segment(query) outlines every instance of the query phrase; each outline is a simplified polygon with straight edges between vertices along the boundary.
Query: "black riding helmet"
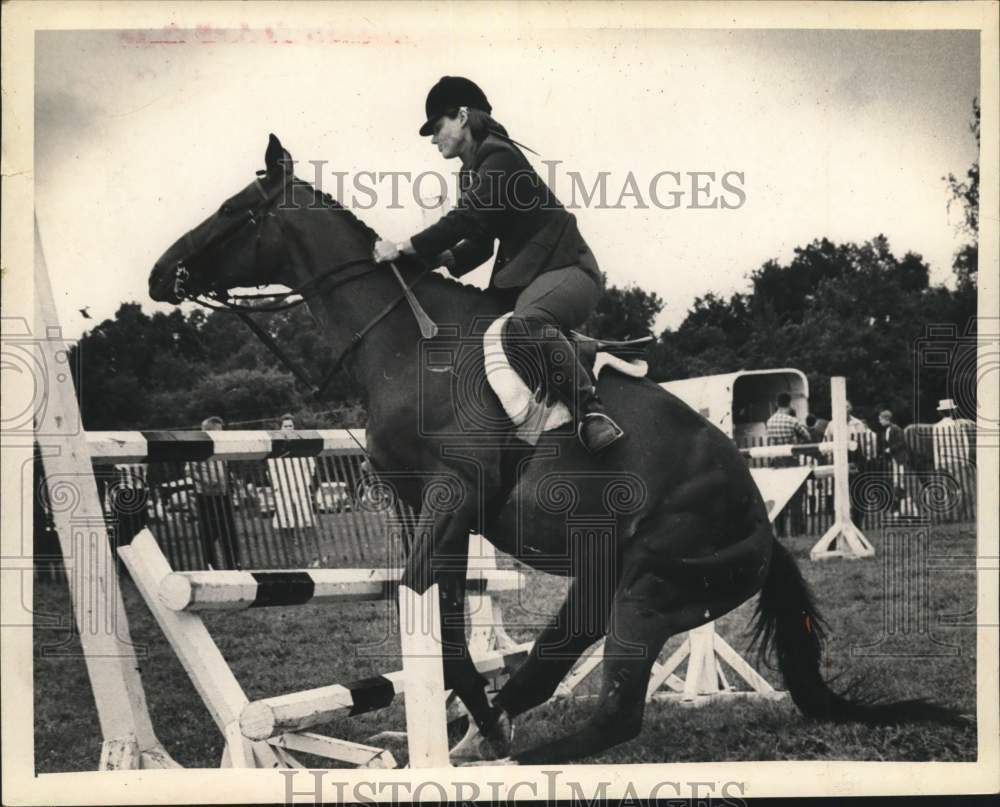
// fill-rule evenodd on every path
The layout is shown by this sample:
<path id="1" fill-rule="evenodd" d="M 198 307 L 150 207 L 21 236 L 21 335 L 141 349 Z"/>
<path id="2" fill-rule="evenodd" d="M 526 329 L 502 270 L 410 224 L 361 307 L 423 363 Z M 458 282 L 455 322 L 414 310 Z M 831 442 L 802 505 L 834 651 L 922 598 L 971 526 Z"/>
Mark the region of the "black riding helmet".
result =
<path id="1" fill-rule="evenodd" d="M 430 136 L 436 123 L 447 111 L 463 106 L 482 110 L 488 114 L 492 113 L 492 107 L 485 94 L 479 86 L 467 78 L 454 76 L 443 76 L 430 90 L 425 103 L 426 121 L 419 130 L 420 136 Z"/>

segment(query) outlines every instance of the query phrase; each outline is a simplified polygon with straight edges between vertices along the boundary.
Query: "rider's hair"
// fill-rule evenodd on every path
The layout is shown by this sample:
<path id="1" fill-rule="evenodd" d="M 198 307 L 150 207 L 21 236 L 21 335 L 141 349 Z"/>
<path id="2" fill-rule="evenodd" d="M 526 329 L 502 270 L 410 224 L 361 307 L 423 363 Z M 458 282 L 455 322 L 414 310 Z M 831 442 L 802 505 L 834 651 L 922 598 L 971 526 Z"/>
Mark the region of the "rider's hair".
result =
<path id="1" fill-rule="evenodd" d="M 776 402 L 778 407 L 786 407 L 790 406 L 791 402 L 791 396 L 786 392 L 779 392 L 776 398 Z"/>
<path id="2" fill-rule="evenodd" d="M 279 424 L 280 424 L 287 420 L 290 420 L 294 423 L 295 422 L 294 417 L 291 413 L 285 413 L 280 416 L 279 420 Z"/>
<path id="3" fill-rule="evenodd" d="M 490 114 L 482 110 L 474 108 L 467 108 L 469 128 L 474 140 L 481 142 L 491 133 L 499 135 L 505 139 L 509 139 L 509 135 L 505 127 L 494 119 Z M 459 114 L 459 108 L 455 108 L 445 111 L 445 117 L 454 118 Z"/>
<path id="4" fill-rule="evenodd" d="M 201 424 L 201 430 L 207 430 L 214 427 L 224 428 L 225 424 L 223 419 L 218 416 L 211 416 L 204 419 Z"/>

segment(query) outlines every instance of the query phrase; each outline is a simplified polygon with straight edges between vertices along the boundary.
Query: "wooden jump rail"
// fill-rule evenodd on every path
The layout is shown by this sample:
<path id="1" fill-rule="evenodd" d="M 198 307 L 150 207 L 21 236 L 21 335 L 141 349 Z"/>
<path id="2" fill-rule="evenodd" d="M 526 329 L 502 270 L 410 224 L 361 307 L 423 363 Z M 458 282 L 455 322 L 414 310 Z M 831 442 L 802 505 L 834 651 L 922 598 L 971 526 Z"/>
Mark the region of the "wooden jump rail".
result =
<path id="1" fill-rule="evenodd" d="M 330 685 L 251 702 L 244 707 L 240 716 L 240 727 L 244 737 L 253 740 L 268 740 L 283 733 L 301 731 L 330 721 L 347 709 L 352 717 L 387 707 L 400 695 L 406 695 L 406 676 L 403 670 L 374 678 L 344 685 Z M 507 672 L 527 657 L 531 643 L 525 643 L 508 652 L 493 652 L 474 660 L 477 671 L 484 675 L 493 676 Z"/>
<path id="2" fill-rule="evenodd" d="M 214 699 L 216 721 L 227 740 L 227 761 L 234 766 L 272 766 L 288 761 L 288 750 L 306 751 L 361 766 L 396 766 L 388 751 L 315 735 L 305 738 L 301 728 L 322 722 L 334 713 L 347 708 L 352 715 L 387 705 L 403 689 L 411 767 L 447 766 L 446 703 L 440 645 L 440 609 L 437 585 L 420 595 L 399 584 L 401 569 L 345 569 L 173 572 L 151 534 L 144 532 L 119 551 L 153 612 L 206 703 Z M 248 711 L 252 737 L 240 734 L 239 719 L 248 702 L 197 615 L 201 612 L 324 603 L 382 600 L 399 598 L 402 671 L 351 685 L 335 685 L 258 702 Z M 364 434 L 338 430 L 256 431 L 147 431 L 90 432 L 84 435 L 92 464 L 210 462 L 363 455 Z M 510 672 L 507 665 L 530 646 L 514 644 L 503 627 L 499 604 L 490 595 L 522 587 L 521 573 L 495 568 L 495 550 L 478 536 L 473 536 L 466 573 L 471 629 L 469 648 L 484 674 L 495 678 Z M 221 692 L 211 682 L 217 675 L 226 681 Z M 266 729 L 267 725 L 299 728 L 288 732 Z M 267 734 L 267 743 L 253 739 Z"/>
<path id="3" fill-rule="evenodd" d="M 118 550 L 133 580 L 226 740 L 225 764 L 235 767 L 281 767 L 295 764 L 288 751 L 306 752 L 361 767 L 397 767 L 393 756 L 385 749 L 304 731 L 345 713 L 351 717 L 385 708 L 402 694 L 407 705 L 407 738 L 429 727 L 432 735 L 411 747 L 411 763 L 447 766 L 447 741 L 444 729 L 446 692 L 440 675 L 424 675 L 424 665 L 436 661 L 440 669 L 440 643 L 424 630 L 401 630 L 404 670 L 342 684 L 331 685 L 250 702 L 200 618 L 199 612 L 390 599 L 409 591 L 397 585 L 402 571 L 353 569 L 249 572 L 174 572 L 150 531 L 144 529 L 127 545 Z M 474 569 L 469 571 L 470 607 L 476 597 L 480 598 L 471 609 L 473 659 L 480 673 L 490 678 L 506 674 L 528 654 L 530 643 L 514 645 L 499 622 L 499 605 L 488 599 L 488 594 L 519 589 L 523 578 L 516 570 Z M 434 586 L 431 600 L 421 605 L 437 605 L 437 590 Z M 415 710 L 422 724 L 414 727 L 410 712 Z"/>
<path id="4" fill-rule="evenodd" d="M 285 734 L 265 742 L 253 742 L 244 738 L 239 729 L 239 717 L 249 700 L 198 614 L 173 611 L 165 606 L 158 597 L 159 584 L 173 572 L 149 530 L 142 530 L 129 545 L 120 547 L 119 553 L 133 580 L 226 741 L 222 767 L 270 768 L 297 767 L 299 763 L 287 752 L 304 751 L 360 767 L 375 768 L 395 768 L 396 763 L 391 753 L 384 749 L 309 733 Z"/>
<path id="5" fill-rule="evenodd" d="M 358 443 L 364 444 L 364 430 L 358 430 L 353 438 L 347 430 L 248 431 L 231 430 L 211 431 L 150 431 L 121 431 L 87 432 L 86 439 L 93 463 L 127 463 L 251 460 L 291 457 L 312 457 L 358 455 L 362 453 Z"/>
<path id="6" fill-rule="evenodd" d="M 812 456 L 818 453 L 833 454 L 835 450 L 834 442 L 823 442 L 819 443 L 787 444 L 768 446 L 747 447 L 739 448 L 742 455 L 749 458 L 776 458 L 800 456 Z M 850 441 L 849 449 L 854 450 L 857 445 L 855 441 Z"/>
<path id="7" fill-rule="evenodd" d="M 261 607 L 276 607 L 306 604 L 326 604 L 394 599 L 398 594 L 398 584 L 402 569 L 311 569 L 302 571 L 209 571 L 173 572 L 160 582 L 158 592 L 159 600 L 173 611 L 233 611 Z M 523 583 L 522 575 L 514 570 L 480 569 L 468 572 L 466 587 L 469 593 L 480 595 L 519 590 Z"/>
<path id="8" fill-rule="evenodd" d="M 824 442 L 820 443 L 788 444 L 769 446 L 746 447 L 740 448 L 741 455 L 749 459 L 766 459 L 805 456 L 813 457 L 819 454 L 833 455 L 835 451 L 834 442 Z M 815 479 L 829 478 L 835 476 L 835 465 L 831 463 L 823 465 L 803 466 L 810 468 L 810 475 Z M 849 450 L 855 450 L 858 444 L 852 439 L 849 443 Z"/>

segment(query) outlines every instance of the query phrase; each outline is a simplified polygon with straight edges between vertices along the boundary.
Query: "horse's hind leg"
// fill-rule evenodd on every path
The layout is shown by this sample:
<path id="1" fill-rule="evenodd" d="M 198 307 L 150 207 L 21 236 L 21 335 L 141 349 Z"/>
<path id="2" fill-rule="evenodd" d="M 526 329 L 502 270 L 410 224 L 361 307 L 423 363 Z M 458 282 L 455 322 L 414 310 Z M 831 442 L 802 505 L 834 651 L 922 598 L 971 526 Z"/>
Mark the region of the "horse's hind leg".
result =
<path id="1" fill-rule="evenodd" d="M 615 598 L 611 614 L 610 629 L 605 643 L 602 686 L 595 711 L 578 731 L 513 756 L 518 763 L 535 765 L 566 761 L 591 755 L 635 737 L 641 728 L 647 687 L 652 666 L 668 637 L 676 631 L 674 617 L 650 611 L 642 602 L 623 597 L 620 590 Z"/>
<path id="2" fill-rule="evenodd" d="M 692 629 L 733 608 L 750 595 L 742 591 L 721 591 L 717 593 L 705 589 L 701 576 L 688 575 L 683 580 L 656 566 L 657 556 L 637 551 L 628 561 L 613 600 L 604 651 L 602 686 L 596 707 L 586 722 L 577 731 L 513 756 L 519 764 L 547 764 L 567 761 L 595 754 L 636 737 L 641 729 L 651 670 L 664 644 L 670 636 Z"/>
<path id="3" fill-rule="evenodd" d="M 554 620 L 547 626 L 535 641 L 528 657 L 503 687 L 494 702 L 494 707 L 501 708 L 513 717 L 547 701 L 554 693 L 559 684 L 583 653 L 605 634 L 614 585 L 590 585 L 580 577 L 573 579 L 565 600 Z"/>

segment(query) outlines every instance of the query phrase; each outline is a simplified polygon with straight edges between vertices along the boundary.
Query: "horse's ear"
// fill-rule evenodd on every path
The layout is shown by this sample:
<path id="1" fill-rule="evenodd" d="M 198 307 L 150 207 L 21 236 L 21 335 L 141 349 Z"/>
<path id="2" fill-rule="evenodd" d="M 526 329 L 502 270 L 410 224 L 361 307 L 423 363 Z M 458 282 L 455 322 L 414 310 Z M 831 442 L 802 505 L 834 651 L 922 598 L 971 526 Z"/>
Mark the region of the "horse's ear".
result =
<path id="1" fill-rule="evenodd" d="M 292 168 L 292 159 L 290 153 L 284 149 L 279 139 L 273 133 L 269 135 L 269 140 L 265 155 L 265 163 L 267 171 L 269 175 L 276 175 L 282 171 L 282 163 L 286 163 L 289 170 Z"/>

